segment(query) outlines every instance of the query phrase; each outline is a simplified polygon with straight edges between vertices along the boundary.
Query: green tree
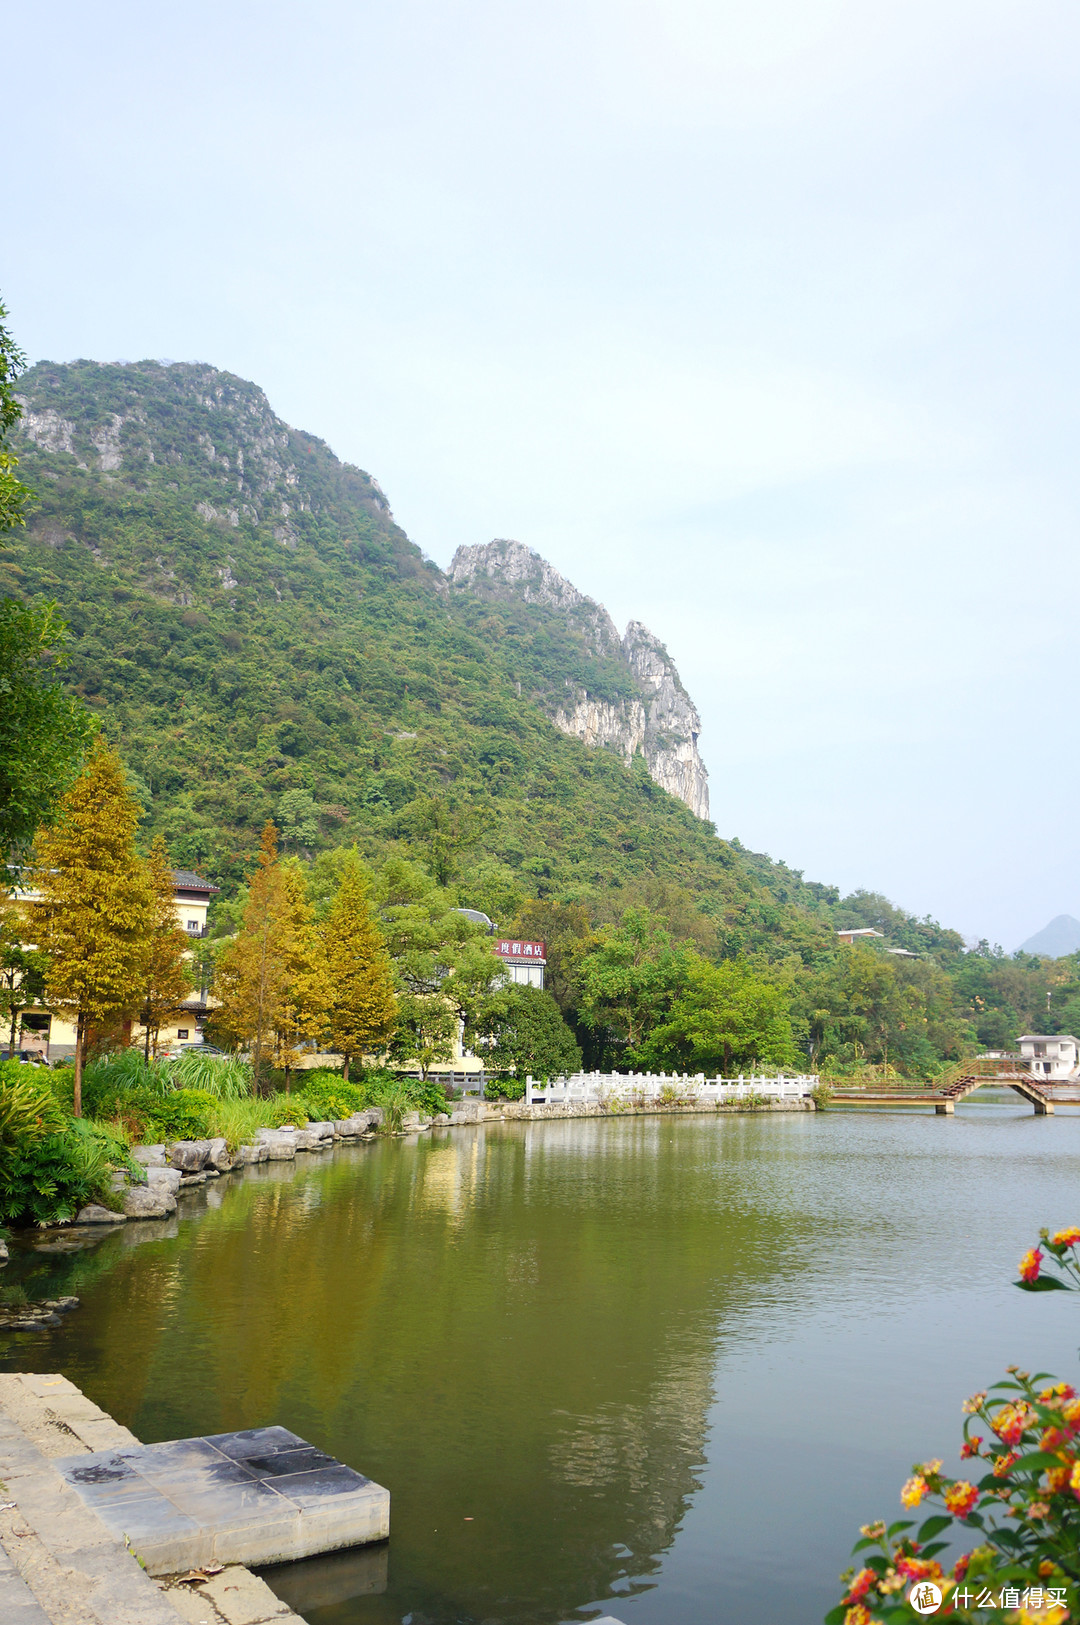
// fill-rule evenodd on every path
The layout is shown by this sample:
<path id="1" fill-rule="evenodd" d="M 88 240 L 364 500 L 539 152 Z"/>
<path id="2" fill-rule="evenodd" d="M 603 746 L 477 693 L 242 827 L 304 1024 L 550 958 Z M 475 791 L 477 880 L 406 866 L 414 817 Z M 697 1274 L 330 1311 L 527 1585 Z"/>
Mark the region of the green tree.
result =
<path id="1" fill-rule="evenodd" d="M 581 1069 L 581 1050 L 551 994 L 534 987 L 511 984 L 494 990 L 476 1004 L 465 1027 L 466 1042 L 484 1055 L 486 1069 L 496 1074 L 502 1085 L 488 1091 L 520 1099 L 527 1075 L 540 1080 Z"/>
<path id="2" fill-rule="evenodd" d="M 152 843 L 147 865 L 151 899 L 150 929 L 144 955 L 140 1019 L 144 1029 L 144 1055 L 148 1061 L 152 1047 L 156 1054 L 161 1027 L 177 1014 L 193 986 L 189 940 L 177 922 L 174 876 L 164 838 L 156 835 Z"/>
<path id="3" fill-rule="evenodd" d="M 0 867 L 16 860 L 27 850 L 37 827 L 48 820 L 57 800 L 76 778 L 94 732 L 94 723 L 83 704 L 63 691 L 57 673 L 67 629 L 53 604 L 35 607 L 7 598 L 0 600 Z"/>
<path id="4" fill-rule="evenodd" d="M 10 446 L 10 432 L 23 413 L 15 393 L 15 381 L 26 365 L 25 355 L 16 344 L 7 325 L 8 310 L 0 300 L 0 535 L 24 523 L 24 509 L 32 494 L 19 480 L 15 472 L 18 462 Z"/>
<path id="5" fill-rule="evenodd" d="M 30 911 L 37 947 L 47 956 L 46 999 L 52 1008 L 69 1015 L 76 1025 L 74 1116 L 81 1116 L 81 1082 L 89 1027 L 137 1008 L 143 984 L 143 967 L 152 925 L 152 898 L 146 865 L 139 857 L 133 843 L 141 811 L 127 788 L 122 761 L 99 737 L 85 769 L 59 805 L 54 825 L 38 833 L 34 879 L 37 895 Z"/>
<path id="6" fill-rule="evenodd" d="M 597 946 L 581 960 L 581 1017 L 588 1027 L 600 1031 L 615 1054 L 638 1047 L 657 1023 L 663 1020 L 673 1001 L 686 984 L 691 950 L 674 946 L 663 922 L 645 908 L 627 909 L 618 929 L 607 931 Z"/>
<path id="7" fill-rule="evenodd" d="M 278 819 L 282 840 L 286 847 L 291 843 L 295 846 L 312 847 L 319 838 L 319 808 L 310 792 L 305 789 L 294 788 L 285 792 L 278 804 Z"/>
<path id="8" fill-rule="evenodd" d="M 347 1082 L 352 1059 L 382 1048 L 393 1033 L 398 1015 L 391 962 L 371 910 L 368 887 L 355 847 L 347 854 L 338 887 L 329 911 L 314 929 L 314 943 L 308 980 L 309 1000 L 317 1012 L 316 1027 L 331 1049 L 344 1057 L 343 1077 Z"/>
<path id="9" fill-rule="evenodd" d="M 782 1068 L 796 1068 L 801 1061 L 794 1044 L 786 992 L 742 962 L 728 960 L 716 966 L 693 953 L 687 961 L 687 985 L 673 1001 L 666 1018 L 654 1026 L 636 1051 L 635 1062 L 645 1068 L 728 1075 L 762 1064 Z"/>
<path id="10" fill-rule="evenodd" d="M 14 902 L 0 902 L 0 1019 L 9 1029 L 9 1054 L 14 1056 L 20 1019 L 24 1011 L 40 1002 L 44 995 L 46 958 L 40 950 L 27 944 L 28 923 L 24 909 Z"/>

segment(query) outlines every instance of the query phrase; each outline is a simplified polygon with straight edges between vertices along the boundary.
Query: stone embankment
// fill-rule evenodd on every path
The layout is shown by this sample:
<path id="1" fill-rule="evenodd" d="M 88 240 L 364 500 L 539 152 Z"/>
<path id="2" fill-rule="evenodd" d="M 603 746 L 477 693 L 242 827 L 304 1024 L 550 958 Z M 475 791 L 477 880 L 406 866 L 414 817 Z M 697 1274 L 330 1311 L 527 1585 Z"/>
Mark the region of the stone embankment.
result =
<path id="1" fill-rule="evenodd" d="M 153 1580 L 133 1552 L 74 1490 L 56 1463 L 83 1454 L 138 1449 L 139 1441 L 62 1375 L 20 1373 L 0 1376 L 0 1613 L 3 1625 L 212 1625 L 305 1625 L 265 1583 L 241 1564 L 209 1565 L 203 1570 Z"/>
<path id="2" fill-rule="evenodd" d="M 132 1220 L 166 1218 L 176 1211 L 179 1194 L 238 1169 L 268 1161 L 291 1161 L 299 1154 L 327 1151 L 336 1143 L 370 1138 L 384 1125 L 384 1112 L 375 1106 L 342 1121 L 312 1122 L 305 1127 L 260 1128 L 254 1141 L 230 1151 L 224 1138 L 178 1142 L 133 1148 L 132 1157 L 144 1170 L 146 1183 L 133 1183 L 126 1174 L 114 1175 L 114 1191 L 123 1204 L 120 1211 L 91 1203 L 78 1211 L 76 1224 L 109 1226 Z M 400 1132 L 407 1134 L 467 1124 L 628 1115 L 685 1114 L 710 1115 L 749 1111 L 766 1113 L 814 1111 L 814 1102 L 808 1095 L 770 1100 L 757 1098 L 751 1106 L 741 1101 L 697 1102 L 690 1097 L 670 1102 L 621 1100 L 575 1100 L 543 1104 L 469 1099 L 456 1103 L 453 1110 L 430 1118 L 415 1112 L 404 1114 Z"/>

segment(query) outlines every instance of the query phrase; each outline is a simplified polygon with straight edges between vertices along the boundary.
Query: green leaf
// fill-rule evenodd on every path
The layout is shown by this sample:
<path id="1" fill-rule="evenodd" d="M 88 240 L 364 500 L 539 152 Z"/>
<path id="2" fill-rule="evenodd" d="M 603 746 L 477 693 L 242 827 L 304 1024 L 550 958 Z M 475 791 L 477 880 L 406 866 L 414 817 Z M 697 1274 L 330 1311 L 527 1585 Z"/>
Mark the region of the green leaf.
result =
<path id="1" fill-rule="evenodd" d="M 887 1530 L 887 1535 L 891 1538 L 900 1533 L 914 1527 L 914 1520 L 900 1520 L 891 1524 Z"/>
<path id="2" fill-rule="evenodd" d="M 1069 1291 L 1077 1290 L 1056 1276 L 1040 1276 L 1032 1282 L 1018 1281 L 1013 1283 L 1016 1287 L 1027 1292 L 1043 1292 L 1061 1290 Z"/>
<path id="3" fill-rule="evenodd" d="M 848 1604 L 842 1603 L 828 1612 L 823 1621 L 823 1625 L 843 1625 L 844 1619 L 848 1609 Z"/>
<path id="4" fill-rule="evenodd" d="M 930 1540 L 951 1524 L 952 1520 L 951 1516 L 943 1514 L 935 1514 L 926 1519 L 919 1529 L 916 1537 L 920 1543 Z"/>
<path id="5" fill-rule="evenodd" d="M 1060 1458 L 1049 1452 L 1043 1451 L 1035 1451 L 1021 1457 L 1013 1465 L 1010 1471 L 1015 1472 L 1026 1470 L 1050 1470 L 1063 1466 Z"/>

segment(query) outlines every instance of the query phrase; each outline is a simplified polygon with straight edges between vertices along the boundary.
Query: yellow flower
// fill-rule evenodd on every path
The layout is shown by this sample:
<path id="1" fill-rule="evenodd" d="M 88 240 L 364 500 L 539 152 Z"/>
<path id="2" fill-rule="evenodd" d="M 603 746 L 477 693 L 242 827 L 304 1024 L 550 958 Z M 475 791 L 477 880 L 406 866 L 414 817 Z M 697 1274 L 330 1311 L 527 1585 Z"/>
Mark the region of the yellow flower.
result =
<path id="1" fill-rule="evenodd" d="M 985 1402 L 986 1398 L 986 1391 L 982 1391 L 972 1396 L 963 1403 L 962 1409 L 965 1414 L 976 1414 L 981 1408 Z"/>
<path id="2" fill-rule="evenodd" d="M 871 1539 L 880 1539 L 885 1533 L 885 1524 L 882 1519 L 860 1527 L 860 1534 L 864 1537 Z"/>
<path id="3" fill-rule="evenodd" d="M 906 1481 L 902 1487 L 900 1497 L 902 1503 L 905 1507 L 914 1508 L 918 1506 L 928 1491 L 928 1487 L 924 1478 L 919 1474 L 915 1474 Z"/>

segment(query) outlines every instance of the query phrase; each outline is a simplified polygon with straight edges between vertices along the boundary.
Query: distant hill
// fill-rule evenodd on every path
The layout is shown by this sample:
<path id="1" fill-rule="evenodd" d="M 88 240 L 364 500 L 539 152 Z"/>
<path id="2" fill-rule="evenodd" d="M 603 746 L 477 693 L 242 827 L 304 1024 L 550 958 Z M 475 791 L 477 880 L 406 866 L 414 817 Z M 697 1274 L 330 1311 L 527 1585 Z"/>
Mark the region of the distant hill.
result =
<path id="1" fill-rule="evenodd" d="M 1065 957 L 1080 950 L 1080 921 L 1069 915 L 1063 914 L 1056 917 L 1045 927 L 1022 944 L 1019 951 L 1056 959 Z"/>
<path id="2" fill-rule="evenodd" d="M 663 646 L 636 622 L 621 640 L 602 606 L 585 598 L 527 549 L 509 541 L 459 552 L 450 578 L 423 556 L 396 523 L 377 481 L 276 416 L 258 386 L 204 364 L 38 364 L 20 379 L 19 472 L 37 495 L 27 526 L 0 556 L 0 591 L 58 601 L 73 630 L 70 678 L 124 753 L 147 808 L 147 830 L 167 835 L 174 862 L 199 869 L 230 891 L 248 866 L 262 824 L 290 794 L 315 801 L 301 844 L 314 852 L 354 840 L 372 861 L 397 851 L 426 859 L 447 879 L 468 874 L 468 903 L 506 921 L 525 897 L 604 900 L 606 908 L 675 886 L 712 917 L 729 951 L 748 945 L 811 956 L 832 948 L 831 890 L 717 835 L 706 816 L 709 788 L 697 750 L 698 717 Z"/>

